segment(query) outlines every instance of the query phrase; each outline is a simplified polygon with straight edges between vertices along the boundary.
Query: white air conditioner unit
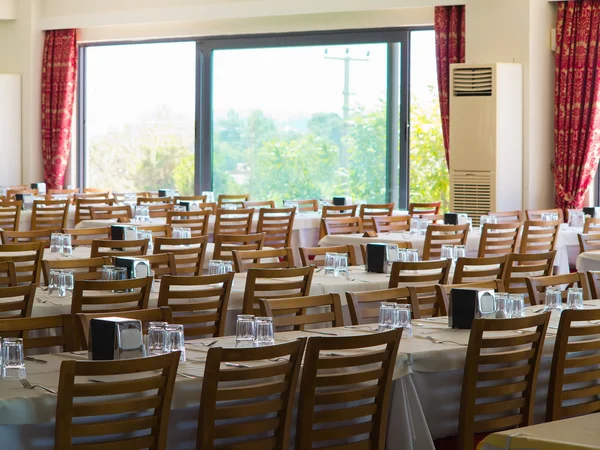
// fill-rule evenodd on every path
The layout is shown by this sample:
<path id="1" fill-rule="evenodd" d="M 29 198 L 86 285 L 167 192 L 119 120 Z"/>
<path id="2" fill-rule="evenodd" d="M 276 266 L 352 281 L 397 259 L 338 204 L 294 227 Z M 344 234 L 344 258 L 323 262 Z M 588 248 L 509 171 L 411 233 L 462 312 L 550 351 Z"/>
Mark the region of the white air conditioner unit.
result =
<path id="1" fill-rule="evenodd" d="M 493 64 L 451 64 L 450 69 L 450 182 L 451 211 L 468 214 L 477 225 L 480 216 L 492 211 L 522 210 L 523 112 L 522 66 L 518 64 L 497 63 Z"/>

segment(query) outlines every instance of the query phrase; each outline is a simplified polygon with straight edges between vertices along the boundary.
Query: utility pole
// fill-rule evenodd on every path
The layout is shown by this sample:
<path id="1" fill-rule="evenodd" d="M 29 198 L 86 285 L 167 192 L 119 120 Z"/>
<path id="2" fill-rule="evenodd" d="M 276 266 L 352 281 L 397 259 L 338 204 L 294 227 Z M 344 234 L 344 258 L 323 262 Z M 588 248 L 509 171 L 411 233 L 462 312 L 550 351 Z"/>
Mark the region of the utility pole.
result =
<path id="1" fill-rule="evenodd" d="M 351 107 L 350 106 L 350 98 L 353 94 L 350 90 L 350 64 L 354 61 L 360 61 L 365 62 L 370 61 L 369 56 L 369 52 L 367 52 L 366 58 L 350 57 L 350 48 L 346 48 L 344 56 L 328 56 L 328 49 L 325 49 L 325 59 L 340 60 L 344 62 L 344 84 L 343 97 L 344 97 L 342 110 L 343 116 L 343 131 L 342 138 L 348 134 L 348 130 Z M 339 156 L 339 163 L 340 167 L 347 168 L 348 166 L 348 155 L 346 146 L 342 139 Z"/>

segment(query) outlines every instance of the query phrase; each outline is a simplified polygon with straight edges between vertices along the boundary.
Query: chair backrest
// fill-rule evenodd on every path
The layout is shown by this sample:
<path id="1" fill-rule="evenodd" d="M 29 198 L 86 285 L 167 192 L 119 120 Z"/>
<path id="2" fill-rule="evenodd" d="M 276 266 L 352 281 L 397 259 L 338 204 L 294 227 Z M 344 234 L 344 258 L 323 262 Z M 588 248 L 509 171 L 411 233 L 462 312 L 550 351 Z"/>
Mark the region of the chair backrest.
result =
<path id="1" fill-rule="evenodd" d="M 298 205 L 297 208 L 297 212 L 315 212 L 319 211 L 319 204 L 317 199 L 307 199 L 303 200 L 289 200 L 294 202 Z M 285 205 L 287 200 L 283 200 L 283 204 Z"/>
<path id="2" fill-rule="evenodd" d="M 436 294 L 438 298 L 438 302 L 440 309 L 440 315 L 443 316 L 448 315 L 449 311 L 449 303 L 451 290 L 455 288 L 467 288 L 488 289 L 492 289 L 496 292 L 504 292 L 504 285 L 501 279 L 494 279 L 496 280 L 491 280 L 479 282 L 458 284 L 450 284 L 444 285 L 440 284 L 436 285 Z"/>
<path id="3" fill-rule="evenodd" d="M 99 199 L 108 199 L 117 201 L 116 197 L 113 198 L 109 192 L 100 192 L 96 193 L 92 193 L 76 194 L 74 195 L 75 203 L 77 199 L 81 199 L 85 200 L 94 199 L 94 200 Z"/>
<path id="4" fill-rule="evenodd" d="M 364 230 L 375 230 L 373 219 L 376 217 L 388 217 L 392 216 L 395 203 L 387 203 L 383 204 L 361 204 L 359 210 L 358 216 L 362 219 L 363 225 Z"/>
<path id="5" fill-rule="evenodd" d="M 420 203 L 412 202 L 409 203 L 408 212 L 409 215 L 426 214 L 436 215 L 440 214 L 441 202 L 422 202 Z"/>
<path id="6" fill-rule="evenodd" d="M 520 234 L 521 226 L 521 222 L 508 222 L 495 224 L 488 223 L 484 224 L 481 235 L 478 253 L 479 257 L 503 255 L 516 252 L 518 239 Z"/>
<path id="7" fill-rule="evenodd" d="M 523 222 L 524 218 L 523 211 L 519 210 L 512 210 L 514 211 L 494 212 L 489 212 L 488 215 L 489 216 L 497 217 L 497 223 L 514 222 Z"/>
<path id="8" fill-rule="evenodd" d="M 247 273 L 242 310 L 244 314 L 257 314 L 260 312 L 258 303 L 258 299 L 287 298 L 292 298 L 309 295 L 314 268 L 314 266 L 289 269 L 249 269 Z"/>
<path id="9" fill-rule="evenodd" d="M 411 303 L 413 306 L 413 317 L 417 318 L 429 316 L 436 316 L 440 315 L 440 307 L 435 289 L 435 284 L 448 284 L 448 280 L 451 264 L 451 260 L 447 259 L 445 260 L 437 260 L 418 262 L 393 262 L 391 270 L 389 288 L 393 288 L 401 286 L 408 286 L 413 290 L 411 293 Z"/>
<path id="10" fill-rule="evenodd" d="M 515 294 L 517 293 L 524 294 L 526 304 L 528 301 L 528 292 L 526 284 L 526 278 L 534 276 L 547 276 L 552 275 L 554 259 L 556 254 L 556 250 L 551 252 L 528 254 L 523 254 L 517 253 L 509 254 L 503 278 L 503 282 L 506 292 Z"/>
<path id="11" fill-rule="evenodd" d="M 578 234 L 578 241 L 579 245 L 580 253 L 592 251 L 600 250 L 600 233 L 594 233 L 590 234 Z"/>
<path id="12" fill-rule="evenodd" d="M 600 272 L 596 271 L 587 271 L 586 273 L 590 290 L 590 294 L 591 298 L 596 299 L 600 298 Z"/>
<path id="13" fill-rule="evenodd" d="M 129 222 L 133 217 L 132 208 L 128 205 L 116 205 L 112 206 L 89 206 L 91 218 L 95 220 L 105 220 L 116 219 L 120 222 Z"/>
<path id="14" fill-rule="evenodd" d="M 84 194 L 93 194 L 97 196 L 105 196 L 107 199 L 110 195 L 112 190 L 113 189 L 109 188 L 85 187 L 87 188 L 84 188 Z"/>
<path id="15" fill-rule="evenodd" d="M 63 233 L 71 235 L 71 242 L 72 246 L 91 246 L 93 240 L 105 240 L 110 239 L 111 235 L 111 231 L 110 227 L 97 227 L 92 228 L 79 228 L 63 229 Z"/>
<path id="16" fill-rule="evenodd" d="M 292 329 L 297 330 L 304 330 L 306 325 L 313 325 L 317 324 L 324 325 L 328 327 L 337 327 L 344 326 L 343 314 L 340 295 L 336 293 L 292 298 L 276 299 L 259 299 L 261 314 L 266 317 L 273 317 L 274 326 L 278 332 Z M 316 311 L 312 308 L 319 308 Z"/>
<path id="17" fill-rule="evenodd" d="M 223 204 L 231 204 L 235 205 L 239 208 L 243 208 L 243 201 L 249 201 L 250 194 L 219 194 L 217 200 L 217 204 L 218 208 L 221 208 Z"/>
<path id="18" fill-rule="evenodd" d="M 2 243 L 6 244 L 29 243 L 37 242 L 40 243 L 45 247 L 49 247 L 51 235 L 54 232 L 60 232 L 60 230 L 43 229 L 41 230 L 15 231 L 0 231 L 0 235 L 2 238 Z"/>
<path id="19" fill-rule="evenodd" d="M 545 335 L 550 318 L 550 312 L 522 318 L 488 320 L 484 319 L 475 319 L 472 325 L 465 363 L 459 417 L 459 449 L 474 449 L 474 434 L 508 428 L 526 426 L 533 424 L 534 407 L 537 379 Z M 514 333 L 514 330 L 524 330 L 523 333 Z M 504 337 L 497 332 L 507 332 Z M 524 331 L 534 327 L 534 331 Z M 489 331 L 491 336 L 485 336 Z"/>
<path id="20" fill-rule="evenodd" d="M 149 322 L 160 321 L 162 322 L 173 323 L 173 318 L 171 308 L 167 307 L 159 307 L 155 308 L 119 312 L 119 317 L 135 320 L 141 320 L 143 331 L 147 331 Z M 88 350 L 91 346 L 91 337 L 89 333 L 90 321 L 95 318 L 112 317 L 114 313 L 109 312 L 107 313 L 78 313 L 74 315 L 76 334 L 79 338 L 76 343 L 76 348 L 83 350 Z"/>
<path id="21" fill-rule="evenodd" d="M 551 209 L 531 210 L 525 210 L 526 220 L 531 221 L 541 221 L 542 214 L 546 213 L 553 214 L 558 214 L 558 219 L 562 224 L 564 221 L 564 217 L 563 210 L 559 208 L 555 209 Z"/>
<path id="22" fill-rule="evenodd" d="M 43 230 L 47 229 L 60 230 L 67 226 L 68 211 L 70 202 L 67 200 L 35 200 L 33 204 L 31 220 L 31 230 Z"/>
<path id="23" fill-rule="evenodd" d="M 232 251 L 235 250 L 243 251 L 252 250 L 262 250 L 265 233 L 258 233 L 256 234 L 248 234 L 234 235 L 232 234 L 216 235 L 213 255 L 213 259 L 218 260 L 222 260 L 233 261 Z"/>
<path id="24" fill-rule="evenodd" d="M 142 197 L 137 197 L 136 202 L 137 205 L 150 206 L 157 206 L 170 204 L 174 203 L 172 197 L 158 197 L 140 196 Z"/>
<path id="25" fill-rule="evenodd" d="M 208 229 L 209 219 L 211 214 L 211 210 L 203 210 L 201 211 L 180 212 L 176 211 L 168 211 L 167 215 L 168 235 L 171 236 L 173 228 L 185 227 L 190 229 L 192 237 L 205 236 L 208 234 Z"/>
<path id="26" fill-rule="evenodd" d="M 150 264 L 151 268 L 154 273 L 154 279 L 161 279 L 165 275 L 177 275 L 177 268 L 175 258 L 172 252 L 166 252 L 164 253 L 156 253 L 152 255 L 146 255 L 142 258 L 147 259 Z"/>
<path id="27" fill-rule="evenodd" d="M 453 283 L 456 284 L 484 281 L 498 279 L 502 279 L 504 273 L 504 269 L 508 259 L 508 255 L 476 258 L 457 258 L 453 279 Z"/>
<path id="28" fill-rule="evenodd" d="M 186 277 L 174 276 L 164 276 L 161 282 L 158 304 L 160 306 L 169 306 L 173 312 L 173 319 L 176 323 L 184 325 L 186 338 L 194 337 L 221 336 L 225 335 L 225 329 L 228 305 L 234 278 L 234 272 L 224 274 Z"/>
<path id="29" fill-rule="evenodd" d="M 441 248 L 443 244 L 458 245 L 466 245 L 469 228 L 469 224 L 457 225 L 442 225 L 432 224 L 427 227 L 423 250 L 423 260 L 439 259 L 441 255 Z"/>
<path id="30" fill-rule="evenodd" d="M 55 351 L 54 347 L 62 347 L 61 352 L 67 352 L 72 351 L 77 349 L 75 345 L 73 317 L 69 314 L 40 317 L 26 317 L 14 318 L 6 320 L 0 320 L 0 335 L 4 337 L 21 337 L 23 340 L 23 347 L 25 351 L 34 350 L 38 353 L 42 350 L 47 350 L 43 353 L 52 353 Z"/>
<path id="31" fill-rule="evenodd" d="M 264 245 L 273 248 L 282 248 L 291 246 L 293 227 L 296 212 L 295 208 L 282 208 L 272 209 L 260 209 L 257 227 L 257 233 L 265 233 Z"/>
<path id="32" fill-rule="evenodd" d="M 583 231 L 584 234 L 587 234 L 600 233 L 600 217 L 598 218 L 593 218 L 589 217 L 585 219 L 585 221 Z"/>
<path id="33" fill-rule="evenodd" d="M 414 216 L 411 217 L 417 217 L 422 220 L 426 220 L 432 224 L 444 224 L 444 214 L 418 214 Z"/>
<path id="34" fill-rule="evenodd" d="M 163 237 L 167 237 L 170 233 L 166 224 L 164 225 L 156 224 L 158 225 L 137 225 L 136 227 L 138 231 L 149 231 L 152 235 L 153 238 Z"/>
<path id="35" fill-rule="evenodd" d="M 334 218 L 341 218 L 352 217 L 356 216 L 358 205 L 326 205 L 322 207 L 321 214 L 321 219 Z M 320 238 L 324 237 L 327 233 L 326 234 L 325 224 L 323 220 L 321 220 L 320 231 Z"/>
<path id="36" fill-rule="evenodd" d="M 159 253 L 170 253 L 174 255 L 176 266 L 176 271 L 177 275 L 195 275 L 197 276 L 202 274 L 203 266 L 208 240 L 208 236 L 199 236 L 190 238 L 156 238 L 154 244 L 154 252 Z"/>
<path id="37" fill-rule="evenodd" d="M 86 312 L 109 312 L 118 313 L 138 309 L 147 309 L 153 280 L 152 277 L 139 278 L 124 280 L 85 280 L 75 281 L 72 299 L 71 314 Z"/>
<path id="38" fill-rule="evenodd" d="M 274 209 L 275 207 L 275 202 L 272 200 L 266 200 L 264 201 L 243 201 L 242 204 L 242 208 L 246 209 L 247 208 L 253 208 L 258 209 L 269 208 Z"/>
<path id="39" fill-rule="evenodd" d="M 572 273 L 552 276 L 532 277 L 527 277 L 526 282 L 529 300 L 532 305 L 545 304 L 545 292 L 547 287 L 558 287 L 563 289 L 562 296 L 564 301 L 566 302 L 567 296 L 567 288 L 574 287 L 576 284 L 583 289 L 583 300 L 590 300 L 591 298 L 585 273 Z"/>
<path id="40" fill-rule="evenodd" d="M 254 208 L 231 210 L 218 208 L 216 212 L 214 231 L 214 235 L 227 234 L 250 234 L 252 229 L 252 219 L 255 211 Z"/>
<path id="41" fill-rule="evenodd" d="M 65 360 L 61 365 L 56 411 L 55 450 L 67 450 L 83 448 L 82 441 L 92 446 L 99 441 L 109 442 L 101 445 L 116 448 L 146 448 L 156 450 L 166 450 L 168 427 L 174 384 L 180 356 L 180 351 L 144 358 L 109 361 L 81 361 Z M 111 379 L 101 383 L 92 383 L 85 381 L 76 383 L 75 379 L 95 378 L 106 375 L 131 375 L 118 381 Z M 116 402 L 115 394 L 123 397 Z M 109 413 L 118 413 L 107 418 Z M 72 442 L 76 436 L 76 443 Z"/>
<path id="42" fill-rule="evenodd" d="M 17 283 L 21 284 L 28 283 L 39 284 L 42 263 L 44 251 L 44 247 L 42 243 L 38 242 L 31 242 L 29 243 L 8 244 L 0 245 L 0 262 L 5 262 L 9 261 L 14 263 L 17 277 Z"/>
<path id="43" fill-rule="evenodd" d="M 73 189 L 48 189 L 46 195 L 46 200 L 62 200 L 62 198 L 57 198 L 57 197 L 62 197 L 66 196 L 70 204 L 74 204 L 75 195 L 79 193 L 79 188 L 75 188 Z"/>
<path id="44" fill-rule="evenodd" d="M 3 287 L 0 290 L 0 318 L 2 319 L 23 318 L 31 316 L 36 290 L 36 284 L 30 284 L 32 283 L 19 286 Z"/>
<path id="45" fill-rule="evenodd" d="M 170 203 L 162 203 L 156 202 L 158 203 L 145 205 L 148 209 L 150 219 L 151 218 L 163 218 L 167 217 L 167 213 L 174 210 L 174 204 L 169 202 Z"/>
<path id="46" fill-rule="evenodd" d="M 359 217 L 346 217 L 342 218 L 336 218 L 322 219 L 324 224 L 325 230 L 326 235 L 345 234 L 359 233 L 363 233 L 363 228 L 362 219 Z"/>
<path id="47" fill-rule="evenodd" d="M 8 188 L 7 191 L 7 196 L 6 196 L 9 201 L 14 201 L 16 197 L 16 194 L 34 195 L 38 195 L 38 190 L 36 189 L 27 189 L 24 185 L 21 189 L 21 187 L 17 188 Z"/>
<path id="48" fill-rule="evenodd" d="M 561 220 L 553 221 L 535 221 L 527 220 L 524 225 L 520 244 L 519 253 L 539 253 L 551 251 L 556 249 L 556 242 L 560 225 L 562 222 Z"/>
<path id="49" fill-rule="evenodd" d="M 21 214 L 22 202 L 20 201 L 12 202 L 8 201 L 0 201 L 0 229 L 7 231 L 17 231 L 19 228 L 20 212 Z"/>
<path id="50" fill-rule="evenodd" d="M 565 418 L 600 412 L 600 404 L 598 400 L 598 362 L 600 358 L 600 342 L 597 338 L 600 333 L 600 309 L 588 309 L 584 310 L 566 310 L 561 313 L 554 349 L 549 382 L 546 416 L 548 422 Z"/>
<path id="51" fill-rule="evenodd" d="M 284 248 L 269 250 L 255 250 L 243 251 L 233 250 L 232 252 L 233 256 L 234 268 L 237 273 L 244 272 L 251 268 L 296 268 L 294 260 L 293 249 L 289 248 Z"/>
<path id="52" fill-rule="evenodd" d="M 207 199 L 207 195 L 194 195 L 190 196 L 174 196 L 173 199 L 173 203 L 178 205 L 181 201 L 186 202 L 192 202 L 205 203 Z"/>
<path id="53" fill-rule="evenodd" d="M 252 348 L 228 349 L 218 347 L 209 349 L 207 357 L 201 395 L 196 450 L 212 450 L 216 448 L 227 448 L 231 450 L 256 449 L 288 449 L 293 407 L 300 367 L 306 340 L 302 339 L 278 345 Z M 227 362 L 249 363 L 252 368 L 242 369 L 227 366 Z M 260 361 L 260 365 L 250 364 L 255 361 Z M 224 416 L 229 420 L 218 420 Z"/>
<path id="54" fill-rule="evenodd" d="M 296 450 L 304 450 L 314 448 L 344 450 L 361 449 L 384 450 L 386 446 L 388 415 L 394 368 L 402 332 L 402 328 L 387 332 L 349 337 L 317 337 L 309 339 L 304 360 L 299 399 L 296 439 Z M 337 356 L 337 352 L 343 353 L 348 350 L 352 350 L 351 355 Z M 329 356 L 333 352 L 336 356 Z"/>
<path id="55" fill-rule="evenodd" d="M 10 261 L 0 262 L 0 287 L 17 286 L 17 279 L 16 270 L 14 262 Z"/>
<path id="56" fill-rule="evenodd" d="M 404 304 L 411 304 L 410 291 L 407 287 L 393 288 L 380 290 L 356 292 L 346 292 L 346 297 L 351 319 L 353 325 L 360 325 L 372 323 L 377 323 L 379 315 L 380 306 L 382 302 L 394 302 Z"/>
<path id="57" fill-rule="evenodd" d="M 92 240 L 91 257 L 104 256 L 141 256 L 146 255 L 148 246 L 148 239 L 132 240 L 104 240 Z"/>
<path id="58" fill-rule="evenodd" d="M 73 271 L 74 280 L 90 280 L 101 279 L 102 275 L 102 266 L 111 264 L 111 261 L 109 257 L 95 257 L 82 259 L 74 258 L 70 258 L 55 260 L 42 260 L 42 270 L 45 283 L 47 286 L 49 283 L 49 271 L 55 269 L 68 269 Z"/>
<path id="59" fill-rule="evenodd" d="M 341 245 L 339 246 L 315 247 L 300 247 L 299 250 L 300 253 L 302 266 L 307 266 L 311 265 L 321 267 L 325 265 L 325 255 L 330 252 L 337 253 L 346 254 L 348 258 L 348 266 L 357 266 L 356 252 L 353 245 Z"/>
<path id="60" fill-rule="evenodd" d="M 410 223 L 411 217 L 407 215 L 403 215 L 399 216 L 378 216 L 371 218 L 374 224 L 374 228 L 377 233 L 398 232 L 409 231 L 410 227 Z"/>

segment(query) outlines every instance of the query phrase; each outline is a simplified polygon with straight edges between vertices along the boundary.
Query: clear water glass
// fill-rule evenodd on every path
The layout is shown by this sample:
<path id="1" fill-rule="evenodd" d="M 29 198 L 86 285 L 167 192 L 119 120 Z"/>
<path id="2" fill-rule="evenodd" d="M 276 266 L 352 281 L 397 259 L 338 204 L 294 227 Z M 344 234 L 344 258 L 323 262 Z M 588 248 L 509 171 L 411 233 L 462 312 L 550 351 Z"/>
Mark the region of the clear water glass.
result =
<path id="1" fill-rule="evenodd" d="M 338 276 L 343 275 L 347 277 L 348 278 L 349 277 L 348 260 L 348 256 L 344 254 L 337 254 L 335 260 L 335 265 L 334 276 Z"/>
<path id="2" fill-rule="evenodd" d="M 406 261 L 409 262 L 418 262 L 419 260 L 419 258 L 418 249 L 407 249 L 406 252 Z"/>
<path id="3" fill-rule="evenodd" d="M 211 275 L 216 275 L 221 274 L 222 261 L 218 260 L 209 260 L 208 270 L 208 274 Z"/>
<path id="4" fill-rule="evenodd" d="M 327 252 L 325 255 L 324 274 L 326 275 L 335 273 L 336 260 L 337 254 L 332 252 Z"/>
<path id="5" fill-rule="evenodd" d="M 420 225 L 420 219 L 418 218 L 411 218 L 410 223 L 410 234 L 417 234 L 419 233 Z"/>
<path id="6" fill-rule="evenodd" d="M 464 245 L 455 245 L 453 249 L 453 253 L 452 258 L 455 262 L 458 258 L 462 258 L 466 257 L 466 249 Z"/>
<path id="7" fill-rule="evenodd" d="M 274 345 L 274 336 L 273 319 L 270 317 L 255 317 L 255 333 L 254 346 L 260 347 L 261 346 L 265 346 Z"/>
<path id="8" fill-rule="evenodd" d="M 525 307 L 524 294 L 510 294 L 508 298 L 510 318 L 525 317 Z"/>
<path id="9" fill-rule="evenodd" d="M 113 280 L 127 280 L 128 278 L 127 273 L 127 269 L 124 267 L 115 267 L 113 268 L 114 276 Z"/>
<path id="10" fill-rule="evenodd" d="M 584 226 L 585 218 L 584 213 L 581 211 L 574 211 L 569 214 L 569 227 L 571 227 L 580 228 Z"/>
<path id="11" fill-rule="evenodd" d="M 398 261 L 403 262 L 407 261 L 407 249 L 399 249 L 398 252 Z"/>
<path id="12" fill-rule="evenodd" d="M 65 292 L 65 296 L 67 292 L 72 292 L 74 288 L 74 271 L 70 270 L 63 269 L 61 272 L 60 281 L 59 296 L 64 285 Z"/>
<path id="13" fill-rule="evenodd" d="M 234 272 L 233 265 L 232 261 L 221 261 L 221 273 L 225 274 L 230 272 Z"/>
<path id="14" fill-rule="evenodd" d="M 236 322 L 236 347 L 250 347 L 254 345 L 255 334 L 255 317 L 252 315 L 238 315 Z"/>
<path id="15" fill-rule="evenodd" d="M 562 290 L 552 287 L 547 287 L 545 294 L 545 301 L 546 305 L 545 307 L 545 311 L 550 311 L 555 310 L 561 312 L 562 310 Z"/>
<path id="16" fill-rule="evenodd" d="M 389 330 L 394 328 L 394 323 L 395 311 L 396 303 L 390 302 L 382 302 L 380 306 L 379 314 L 378 327 L 378 331 L 384 331 Z"/>
<path id="17" fill-rule="evenodd" d="M 56 291 L 58 290 L 60 283 L 61 270 L 57 269 L 51 269 L 49 272 L 48 291 L 49 295 L 51 295 Z"/>
<path id="18" fill-rule="evenodd" d="M 422 235 L 426 235 L 427 229 L 429 225 L 429 221 L 425 219 L 420 219 L 419 226 L 419 234 Z"/>
<path id="19" fill-rule="evenodd" d="M 491 217 L 486 215 L 482 215 L 481 217 L 480 215 L 480 230 L 483 231 L 484 225 L 487 223 L 491 223 L 490 218 L 491 220 Z"/>
<path id="20" fill-rule="evenodd" d="M 573 287 L 568 289 L 567 296 L 567 309 L 584 309 L 583 300 L 583 288 Z"/>
<path id="21" fill-rule="evenodd" d="M 441 249 L 441 259 L 453 259 L 453 245 L 451 244 L 442 244 Z"/>
<path id="22" fill-rule="evenodd" d="M 552 216 L 551 213 L 542 213 L 541 216 L 541 220 L 544 221 L 550 221 L 552 220 Z"/>
<path id="23" fill-rule="evenodd" d="M 61 252 L 65 255 L 71 255 L 73 251 L 72 242 L 72 238 L 70 234 L 62 234 L 61 237 L 62 245 Z"/>
<path id="24" fill-rule="evenodd" d="M 172 238 L 177 239 L 181 239 L 182 237 L 182 229 L 179 227 L 172 229 Z"/>
<path id="25" fill-rule="evenodd" d="M 53 253 L 61 253 L 62 251 L 62 234 L 58 233 L 53 233 L 51 234 L 50 245 L 50 252 Z"/>
<path id="26" fill-rule="evenodd" d="M 394 328 L 403 328 L 402 337 L 405 338 L 411 338 L 413 333 L 412 333 L 411 310 L 410 305 L 400 304 L 395 304 L 394 313 Z"/>
<path id="27" fill-rule="evenodd" d="M 202 191 L 201 195 L 204 196 L 206 196 L 206 201 L 207 203 L 211 203 L 215 202 L 215 198 L 214 193 L 213 191 Z"/>
<path id="28" fill-rule="evenodd" d="M 494 293 L 494 305 L 496 313 L 496 318 L 500 319 L 509 318 L 509 307 L 508 302 L 509 298 L 507 293 Z"/>
<path id="29" fill-rule="evenodd" d="M 165 329 L 165 345 L 164 350 L 166 354 L 173 351 L 180 351 L 180 362 L 182 363 L 186 362 L 185 344 L 184 331 L 184 326 L 181 324 L 167 324 L 164 329 Z"/>
<path id="30" fill-rule="evenodd" d="M 2 339 L 2 379 L 19 379 L 26 378 L 26 372 L 24 360 L 23 345 L 23 339 L 10 337 Z"/>
<path id="31" fill-rule="evenodd" d="M 154 355 L 161 354 L 165 352 L 166 342 L 166 330 L 167 322 L 149 322 L 148 329 L 148 354 Z"/>
<path id="32" fill-rule="evenodd" d="M 113 265 L 104 265 L 102 266 L 101 279 L 104 280 L 114 280 L 115 278 L 115 271 L 114 273 L 115 266 Z"/>

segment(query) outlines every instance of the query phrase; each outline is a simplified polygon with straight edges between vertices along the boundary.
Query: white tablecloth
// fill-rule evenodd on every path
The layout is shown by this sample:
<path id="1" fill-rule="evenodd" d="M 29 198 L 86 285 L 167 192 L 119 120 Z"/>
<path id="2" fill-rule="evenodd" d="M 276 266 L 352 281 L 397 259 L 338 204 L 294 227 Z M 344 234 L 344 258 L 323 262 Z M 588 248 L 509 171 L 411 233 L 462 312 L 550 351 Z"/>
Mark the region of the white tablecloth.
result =
<path id="1" fill-rule="evenodd" d="M 595 271 L 600 271 L 600 251 L 590 251 L 588 252 L 584 252 L 578 255 L 576 265 L 578 272 Z"/>

